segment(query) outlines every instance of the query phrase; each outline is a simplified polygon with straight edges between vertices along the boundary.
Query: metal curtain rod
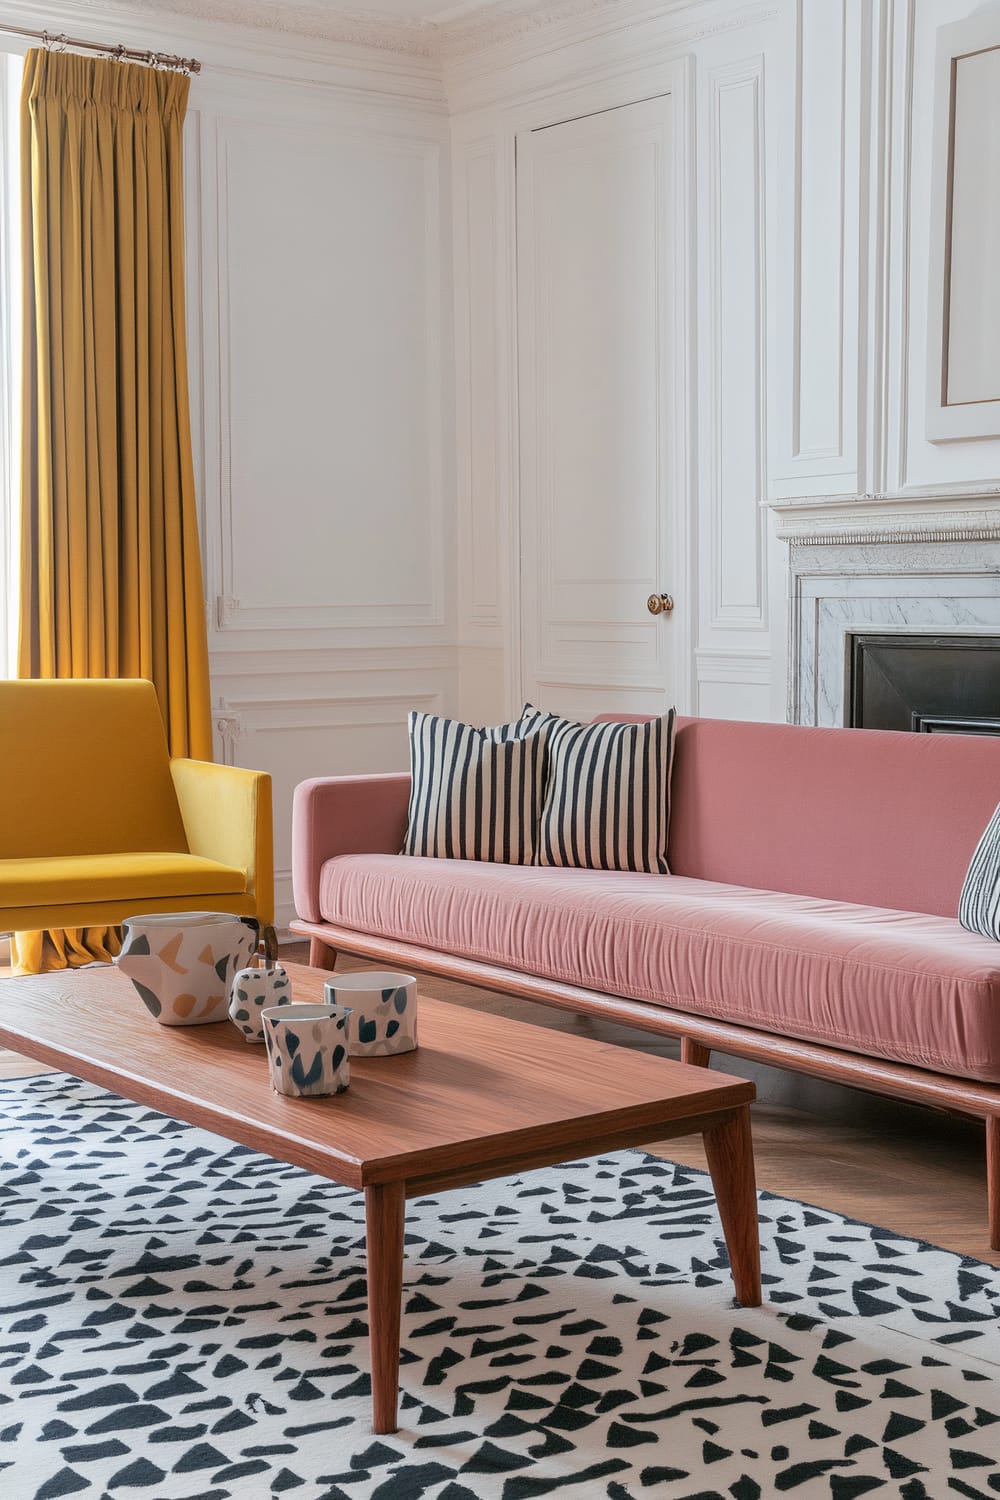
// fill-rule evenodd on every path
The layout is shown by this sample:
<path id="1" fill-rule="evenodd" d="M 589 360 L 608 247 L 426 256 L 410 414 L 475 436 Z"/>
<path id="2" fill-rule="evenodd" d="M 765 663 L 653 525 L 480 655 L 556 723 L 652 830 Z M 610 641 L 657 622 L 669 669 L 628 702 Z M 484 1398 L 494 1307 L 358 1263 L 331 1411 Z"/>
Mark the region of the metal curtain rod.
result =
<path id="1" fill-rule="evenodd" d="M 112 45 L 70 37 L 62 33 L 58 34 L 15 26 L 0 22 L 0 32 L 17 35 L 40 40 L 47 50 L 61 51 L 69 48 L 102 53 L 118 61 L 135 61 L 150 66 L 177 70 L 190 74 L 200 73 L 202 67 L 200 60 L 146 50 L 127 49 L 124 45 Z"/>

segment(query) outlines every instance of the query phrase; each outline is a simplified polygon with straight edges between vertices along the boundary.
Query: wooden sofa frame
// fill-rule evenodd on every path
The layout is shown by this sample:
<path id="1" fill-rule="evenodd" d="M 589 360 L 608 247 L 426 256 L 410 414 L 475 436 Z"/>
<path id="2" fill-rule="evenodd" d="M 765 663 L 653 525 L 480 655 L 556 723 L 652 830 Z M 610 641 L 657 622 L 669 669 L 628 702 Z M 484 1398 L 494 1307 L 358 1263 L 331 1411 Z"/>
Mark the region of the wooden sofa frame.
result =
<path id="1" fill-rule="evenodd" d="M 712 1019 L 519 972 L 499 966 L 432 951 L 419 946 L 326 923 L 312 923 L 297 919 L 289 924 L 292 932 L 310 939 L 310 965 L 332 971 L 339 953 L 385 962 L 588 1015 L 599 1016 L 657 1034 L 680 1038 L 682 1061 L 707 1067 L 713 1050 L 906 1101 L 981 1118 L 986 1126 L 986 1165 L 989 1241 L 992 1250 L 1000 1250 L 1000 1085 L 967 1079 L 760 1031 L 730 1022 Z"/>

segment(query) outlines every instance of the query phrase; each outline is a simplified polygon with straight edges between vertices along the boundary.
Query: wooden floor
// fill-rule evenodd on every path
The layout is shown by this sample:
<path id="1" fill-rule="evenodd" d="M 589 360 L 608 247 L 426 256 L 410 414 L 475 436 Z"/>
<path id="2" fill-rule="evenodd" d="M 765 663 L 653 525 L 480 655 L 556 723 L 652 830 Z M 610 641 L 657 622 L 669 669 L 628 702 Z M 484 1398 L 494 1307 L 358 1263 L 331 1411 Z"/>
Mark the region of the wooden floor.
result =
<path id="1" fill-rule="evenodd" d="M 729 1072 L 754 1075 L 761 1096 L 753 1111 L 758 1187 L 845 1214 L 1000 1266 L 1000 1254 L 989 1250 L 986 1229 L 984 1128 L 980 1122 L 881 1099 L 834 1085 L 820 1085 L 720 1057 L 716 1064 Z M 523 1020 L 669 1056 L 678 1056 L 673 1042 L 610 1023 L 582 1017 L 443 980 L 421 980 L 421 991 L 456 1004 L 479 1006 Z M 676 1139 L 663 1146 L 662 1155 L 695 1167 L 706 1166 L 699 1137 Z M 0 1078 L 21 1077 L 49 1070 L 13 1053 L 0 1051 Z M 281 951 L 290 960 L 306 962 L 306 945 L 293 944 Z M 343 967 L 364 968 L 362 962 L 348 960 Z M 787 1104 L 790 1082 L 796 1103 Z"/>

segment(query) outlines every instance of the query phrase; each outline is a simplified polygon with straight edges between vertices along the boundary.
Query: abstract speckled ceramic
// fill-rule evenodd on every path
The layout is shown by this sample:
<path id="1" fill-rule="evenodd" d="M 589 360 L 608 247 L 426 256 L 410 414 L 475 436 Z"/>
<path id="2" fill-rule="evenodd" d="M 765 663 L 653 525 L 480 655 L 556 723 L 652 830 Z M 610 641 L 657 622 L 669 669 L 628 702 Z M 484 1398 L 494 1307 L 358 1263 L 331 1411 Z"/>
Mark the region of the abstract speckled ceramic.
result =
<path id="1" fill-rule="evenodd" d="M 129 977 L 146 1007 L 160 1024 L 177 1026 L 214 1023 L 227 1018 L 232 976 L 248 964 L 257 942 L 256 929 L 230 913 L 184 912 L 132 916 L 123 922 L 125 943 L 113 962 Z"/>
<path id="2" fill-rule="evenodd" d="M 264 1007 L 275 1007 L 291 1003 L 292 999 L 291 983 L 284 967 L 277 963 L 256 968 L 250 967 L 239 970 L 232 980 L 229 1009 L 229 1018 L 249 1043 L 264 1043 L 264 1029 L 261 1015 Z"/>
<path id="3" fill-rule="evenodd" d="M 358 971 L 334 975 L 324 983 L 325 998 L 329 1004 L 349 1006 L 355 1014 L 350 1033 L 350 1056 L 384 1056 L 409 1052 L 417 1047 L 417 988 L 414 976 L 388 971 Z"/>
<path id="4" fill-rule="evenodd" d="M 267 1008 L 262 1012 L 271 1084 L 276 1092 L 293 1096 L 334 1095 L 346 1089 L 349 1083 L 348 1034 L 351 1011 L 342 1006 L 293 1004 Z"/>

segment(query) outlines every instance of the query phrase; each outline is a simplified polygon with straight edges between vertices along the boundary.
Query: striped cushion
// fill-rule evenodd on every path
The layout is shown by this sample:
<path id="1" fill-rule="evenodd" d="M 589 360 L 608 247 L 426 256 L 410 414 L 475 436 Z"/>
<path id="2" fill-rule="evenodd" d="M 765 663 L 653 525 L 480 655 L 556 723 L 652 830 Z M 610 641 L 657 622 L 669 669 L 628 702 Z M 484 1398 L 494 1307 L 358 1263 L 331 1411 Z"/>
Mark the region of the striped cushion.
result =
<path id="1" fill-rule="evenodd" d="M 667 851 L 670 802 L 670 778 L 674 740 L 674 709 L 663 717 L 644 723 L 603 722 L 585 725 L 559 719 L 547 724 L 547 773 L 536 860 L 539 864 L 668 874 Z"/>
<path id="2" fill-rule="evenodd" d="M 402 854 L 524 864 L 534 862 L 545 769 L 545 730 L 532 730 L 522 722 L 482 728 L 417 711 L 409 713 L 411 784 L 408 823 Z"/>
<path id="3" fill-rule="evenodd" d="M 1000 941 L 1000 806 L 998 806 L 977 845 L 972 857 L 963 885 L 959 901 L 958 917 L 962 926 L 974 933 Z"/>

